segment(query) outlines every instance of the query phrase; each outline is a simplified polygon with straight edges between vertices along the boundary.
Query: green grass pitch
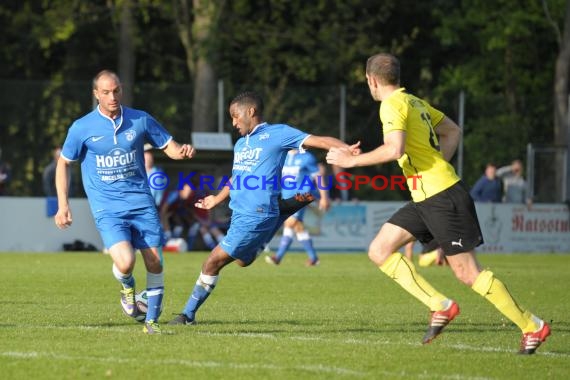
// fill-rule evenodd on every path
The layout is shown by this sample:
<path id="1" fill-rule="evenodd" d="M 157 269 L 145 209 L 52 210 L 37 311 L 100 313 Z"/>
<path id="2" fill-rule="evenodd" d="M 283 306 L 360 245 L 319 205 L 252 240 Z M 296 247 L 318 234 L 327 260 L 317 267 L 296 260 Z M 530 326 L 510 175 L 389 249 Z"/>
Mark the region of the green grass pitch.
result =
<path id="1" fill-rule="evenodd" d="M 456 280 L 448 268 L 434 267 L 417 269 L 446 295 L 457 300 L 462 313 L 433 344 L 424 346 L 420 343 L 429 318 L 427 309 L 397 286 L 370 263 L 364 254 L 322 254 L 320 267 L 306 268 L 304 254 L 290 254 L 278 268 L 259 260 L 246 269 L 231 265 L 224 269 L 214 292 L 198 313 L 196 326 L 166 326 L 166 322 L 182 309 L 199 273 L 205 253 L 165 254 L 166 294 L 162 318 L 164 335 L 148 337 L 142 333 L 142 326 L 122 314 L 119 303 L 119 285 L 111 275 L 111 261 L 108 256 L 92 253 L 34 254 L 2 253 L 0 257 L 1 296 L 0 347 L 0 379 L 384 379 L 564 379 L 570 375 L 570 311 L 568 294 L 570 255 L 480 255 L 480 261 L 506 283 L 518 302 L 551 323 L 553 334 L 534 356 L 516 355 L 521 336 L 519 330 L 479 296 Z M 136 272 L 139 289 L 145 285 L 144 265 L 139 255 Z"/>

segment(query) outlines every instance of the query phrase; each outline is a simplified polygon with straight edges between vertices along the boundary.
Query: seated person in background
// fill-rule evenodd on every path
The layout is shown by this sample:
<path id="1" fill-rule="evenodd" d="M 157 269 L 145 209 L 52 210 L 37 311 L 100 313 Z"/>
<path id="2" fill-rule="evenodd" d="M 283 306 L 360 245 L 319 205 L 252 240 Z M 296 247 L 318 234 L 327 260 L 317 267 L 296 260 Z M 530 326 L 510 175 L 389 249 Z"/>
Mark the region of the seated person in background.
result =
<path id="1" fill-rule="evenodd" d="M 501 202 L 502 192 L 501 180 L 497 176 L 497 172 L 496 165 L 489 163 L 486 166 L 485 172 L 479 179 L 471 189 L 470 194 L 474 201 L 479 202 L 490 202 L 497 203 Z"/>
<path id="2" fill-rule="evenodd" d="M 181 237 L 184 230 L 188 230 L 193 223 L 193 221 L 190 210 L 193 206 L 192 188 L 187 183 L 179 190 L 171 190 L 164 193 L 162 201 L 159 208 L 159 213 L 165 236 L 165 240 L 167 241 L 172 238 L 177 238 Z"/>
<path id="3" fill-rule="evenodd" d="M 181 190 L 176 191 L 172 191 L 165 193 L 160 209 L 160 215 L 164 230 L 166 240 L 173 238 L 180 238 L 185 230 L 187 233 L 187 249 L 191 250 L 195 243 L 196 236 L 200 233 L 203 241 L 207 248 L 211 250 L 224 238 L 224 234 L 212 220 L 209 210 L 198 209 L 194 205 L 198 199 L 201 199 L 208 195 L 204 191 L 192 189 L 190 185 L 184 184 Z"/>
<path id="4" fill-rule="evenodd" d="M 192 250 L 196 238 L 199 231 L 205 246 L 210 250 L 214 249 L 218 243 L 224 239 L 225 235 L 220 229 L 217 223 L 213 219 L 211 210 L 198 208 L 194 206 L 197 201 L 204 198 L 208 195 L 205 191 L 195 191 L 192 197 L 193 200 L 191 212 L 194 222 L 190 228 L 188 234 L 188 250 Z"/>

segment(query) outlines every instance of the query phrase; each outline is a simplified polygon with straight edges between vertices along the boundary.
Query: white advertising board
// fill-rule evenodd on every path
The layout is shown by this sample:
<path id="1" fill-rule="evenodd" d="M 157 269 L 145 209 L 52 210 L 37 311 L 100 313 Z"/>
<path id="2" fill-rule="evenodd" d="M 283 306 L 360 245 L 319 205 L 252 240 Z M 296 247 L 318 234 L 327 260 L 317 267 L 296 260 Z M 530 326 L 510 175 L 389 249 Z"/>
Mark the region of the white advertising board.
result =
<path id="1" fill-rule="evenodd" d="M 528 208 L 524 205 L 486 203 L 476 205 L 478 215 L 485 243 L 476 250 L 483 252 L 509 253 L 514 252 L 547 252 L 570 253 L 570 218 L 567 206 L 562 204 L 538 204 Z M 310 207 L 305 214 L 305 224 L 312 235 L 315 247 L 322 251 L 367 251 L 368 245 L 375 236 L 383 223 L 405 203 L 399 202 L 361 202 L 336 204 L 326 213 L 322 214 L 314 207 Z M 271 242 L 270 247 L 274 250 L 278 247 L 280 236 L 276 236 Z M 296 241 L 291 247 L 297 250 L 302 248 Z"/>

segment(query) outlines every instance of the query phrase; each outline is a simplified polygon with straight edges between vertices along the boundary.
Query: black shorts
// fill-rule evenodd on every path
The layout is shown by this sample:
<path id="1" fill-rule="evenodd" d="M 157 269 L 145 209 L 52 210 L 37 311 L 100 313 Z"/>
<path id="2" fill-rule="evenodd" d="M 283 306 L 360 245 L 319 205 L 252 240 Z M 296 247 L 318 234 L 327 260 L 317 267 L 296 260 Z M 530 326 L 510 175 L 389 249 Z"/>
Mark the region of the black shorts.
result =
<path id="1" fill-rule="evenodd" d="M 410 202 L 400 209 L 387 221 L 402 228 L 409 232 L 424 245 L 435 240 L 443 250 L 444 254 L 448 256 L 472 250 L 483 243 L 482 233 L 477 216 L 474 203 L 466 187 L 462 182 L 458 182 L 449 188 L 421 202 Z"/>

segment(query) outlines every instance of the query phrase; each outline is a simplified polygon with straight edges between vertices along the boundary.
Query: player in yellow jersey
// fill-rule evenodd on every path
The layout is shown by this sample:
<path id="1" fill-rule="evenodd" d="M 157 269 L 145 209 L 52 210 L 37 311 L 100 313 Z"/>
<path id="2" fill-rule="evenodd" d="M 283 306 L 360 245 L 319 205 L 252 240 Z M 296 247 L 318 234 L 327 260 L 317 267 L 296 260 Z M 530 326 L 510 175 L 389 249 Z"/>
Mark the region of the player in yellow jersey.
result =
<path id="1" fill-rule="evenodd" d="M 381 164 L 397 160 L 406 176 L 421 176 L 414 185 L 412 178 L 408 184 L 413 199 L 393 215 L 381 228 L 369 247 L 368 256 L 380 269 L 412 295 L 431 309 L 432 317 L 422 343 L 430 343 L 460 313 L 457 303 L 437 291 L 416 271 L 413 263 L 397 250 L 415 238 L 425 244 L 435 239 L 443 250 L 449 265 L 458 279 L 490 302 L 521 329 L 523 334 L 519 354 L 533 354 L 550 333 L 550 327 L 545 322 L 519 306 L 502 282 L 491 271 L 482 269 L 475 256 L 474 249 L 483 242 L 482 235 L 472 198 L 448 161 L 452 158 L 458 144 L 461 131 L 453 121 L 424 101 L 408 93 L 400 85 L 400 65 L 397 58 L 388 54 L 378 54 L 368 58 L 366 70 L 367 81 L 373 99 L 381 102 L 380 117 L 383 127 L 384 143 L 372 151 L 356 156 L 342 148 L 332 148 L 327 155 L 327 163 L 346 168 Z"/>

